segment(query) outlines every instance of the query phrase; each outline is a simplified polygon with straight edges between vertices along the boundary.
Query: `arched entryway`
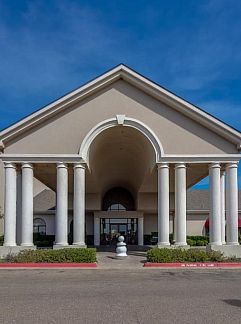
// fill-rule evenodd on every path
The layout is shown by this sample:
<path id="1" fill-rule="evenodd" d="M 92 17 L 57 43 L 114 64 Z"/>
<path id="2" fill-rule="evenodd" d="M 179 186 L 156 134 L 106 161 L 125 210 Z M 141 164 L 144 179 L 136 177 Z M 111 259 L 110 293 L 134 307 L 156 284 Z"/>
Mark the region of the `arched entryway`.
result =
<path id="1" fill-rule="evenodd" d="M 135 127 L 119 125 L 117 122 L 115 126 L 107 127 L 92 139 L 88 151 L 82 148 L 82 152 L 85 153 L 88 160 L 88 166 L 86 174 L 86 191 L 91 193 L 99 197 L 100 210 L 94 210 L 94 241 L 95 245 L 116 243 L 117 235 L 124 235 L 128 244 L 136 244 L 143 245 L 143 240 L 144 214 L 140 207 L 146 192 L 156 195 L 157 191 L 157 174 L 156 165 L 157 159 L 161 153 L 161 149 L 156 142 L 152 143 L 146 135 Z"/>

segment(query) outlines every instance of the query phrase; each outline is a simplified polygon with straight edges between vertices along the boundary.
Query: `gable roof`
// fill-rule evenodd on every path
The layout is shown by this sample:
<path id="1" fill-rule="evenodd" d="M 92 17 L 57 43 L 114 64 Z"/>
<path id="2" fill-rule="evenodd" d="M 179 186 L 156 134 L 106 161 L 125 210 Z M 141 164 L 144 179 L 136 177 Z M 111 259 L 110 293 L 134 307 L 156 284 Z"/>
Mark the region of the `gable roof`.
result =
<path id="1" fill-rule="evenodd" d="M 8 127 L 0 132 L 0 146 L 6 144 L 7 141 L 30 129 L 59 112 L 65 110 L 71 105 L 93 94 L 94 93 L 120 79 L 124 80 L 150 95 L 183 114 L 215 132 L 232 143 L 237 145 L 237 149 L 241 150 L 241 133 L 237 130 L 233 128 L 199 108 L 181 98 L 152 81 L 139 74 L 125 65 L 120 64 L 96 78 L 86 83 L 80 87 L 68 93 L 62 97 L 24 118 L 18 122 Z"/>
<path id="2" fill-rule="evenodd" d="M 56 204 L 56 197 L 55 192 L 49 189 L 44 189 L 44 190 L 34 197 L 33 201 L 34 205 L 34 210 L 35 212 L 40 211 L 45 211 L 50 210 L 54 208 Z"/>
<path id="3" fill-rule="evenodd" d="M 209 190 L 196 189 L 192 189 L 194 190 L 187 191 L 187 210 L 209 210 Z M 241 190 L 239 190 L 238 193 L 238 209 L 241 210 Z"/>

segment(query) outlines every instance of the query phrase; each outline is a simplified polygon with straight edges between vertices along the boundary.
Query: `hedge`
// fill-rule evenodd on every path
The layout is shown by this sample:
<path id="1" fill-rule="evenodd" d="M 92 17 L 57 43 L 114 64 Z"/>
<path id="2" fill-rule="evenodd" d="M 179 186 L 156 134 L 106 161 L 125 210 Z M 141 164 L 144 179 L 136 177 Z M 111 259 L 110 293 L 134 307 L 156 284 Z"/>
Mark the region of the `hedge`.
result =
<path id="1" fill-rule="evenodd" d="M 187 244 L 191 246 L 205 246 L 207 245 L 209 241 L 209 237 L 207 236 L 187 236 Z M 152 232 L 152 234 L 146 235 L 144 235 L 144 244 L 147 245 L 154 245 L 158 242 L 153 243 L 152 240 L 153 237 L 157 237 L 158 235 L 158 233 L 156 232 Z M 172 245 L 174 242 L 173 234 L 169 234 L 169 240 Z"/>
<path id="2" fill-rule="evenodd" d="M 209 237 L 207 236 L 187 236 L 187 244 L 191 246 L 206 246 L 209 242 Z"/>
<path id="3" fill-rule="evenodd" d="M 147 251 L 147 261 L 150 262 L 156 263 L 189 262 L 220 262 L 224 261 L 225 258 L 224 258 L 222 253 L 218 251 L 208 251 L 208 252 L 196 249 L 187 249 L 189 250 L 182 249 L 154 248 Z"/>
<path id="4" fill-rule="evenodd" d="M 78 263 L 91 263 L 96 262 L 96 248 L 66 248 L 64 249 L 58 249 L 54 250 L 50 249 L 46 250 L 24 250 L 16 255 L 9 255 L 6 261 L 10 262 L 19 263 L 26 263 L 30 262 L 35 263 L 73 263 L 71 262 Z"/>

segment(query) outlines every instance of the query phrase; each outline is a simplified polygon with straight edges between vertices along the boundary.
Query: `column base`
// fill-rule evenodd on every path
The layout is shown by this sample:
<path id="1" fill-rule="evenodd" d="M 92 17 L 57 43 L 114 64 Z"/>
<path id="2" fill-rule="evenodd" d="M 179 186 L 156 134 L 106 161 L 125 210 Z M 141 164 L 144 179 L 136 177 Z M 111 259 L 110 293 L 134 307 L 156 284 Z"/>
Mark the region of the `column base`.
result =
<path id="1" fill-rule="evenodd" d="M 224 244 L 227 244 L 225 245 L 233 246 L 237 246 L 240 244 L 237 242 L 228 242 Z"/>
<path id="2" fill-rule="evenodd" d="M 25 243 L 21 243 L 20 246 L 23 247 L 29 247 L 30 248 L 35 246 L 33 244 Z"/>
<path id="3" fill-rule="evenodd" d="M 69 246 L 69 244 L 68 243 L 64 244 L 58 243 L 53 245 L 53 249 L 59 249 L 68 248 Z"/>
<path id="4" fill-rule="evenodd" d="M 66 249 L 77 248 L 84 248 L 88 247 L 84 244 L 80 245 L 74 244 L 72 245 L 53 245 L 53 249 L 64 249 L 68 248 Z"/>
<path id="5" fill-rule="evenodd" d="M 16 244 L 10 244 L 12 243 L 8 244 L 9 243 L 5 244 L 4 242 L 3 246 L 6 247 L 16 247 L 18 245 Z"/>
<path id="6" fill-rule="evenodd" d="M 215 246 L 222 246 L 223 245 L 222 242 L 210 242 L 212 243 L 208 243 L 207 246 L 212 246 L 210 247 Z"/>
<path id="7" fill-rule="evenodd" d="M 8 256 L 9 255 L 17 255 L 20 251 L 27 250 L 36 250 L 36 246 L 32 245 L 33 246 L 19 246 L 15 245 L 17 246 L 0 246 L 0 258 L 4 258 Z"/>
<path id="8" fill-rule="evenodd" d="M 177 247 L 180 248 L 178 247 L 183 248 L 189 248 L 190 246 L 185 242 L 175 242 L 174 245 L 174 247 Z"/>
<path id="9" fill-rule="evenodd" d="M 158 248 L 166 248 L 170 247 L 170 243 L 168 242 L 158 242 L 157 245 Z"/>
<path id="10" fill-rule="evenodd" d="M 84 243 L 74 243 L 69 247 L 78 248 L 85 248 L 88 246 Z"/>
<path id="11" fill-rule="evenodd" d="M 208 246 L 207 244 L 206 250 L 208 251 L 212 250 L 213 251 L 219 251 L 223 253 L 224 257 L 234 257 L 241 258 L 241 245 L 227 245 L 229 244 L 223 245 L 219 245 L 209 244 Z"/>

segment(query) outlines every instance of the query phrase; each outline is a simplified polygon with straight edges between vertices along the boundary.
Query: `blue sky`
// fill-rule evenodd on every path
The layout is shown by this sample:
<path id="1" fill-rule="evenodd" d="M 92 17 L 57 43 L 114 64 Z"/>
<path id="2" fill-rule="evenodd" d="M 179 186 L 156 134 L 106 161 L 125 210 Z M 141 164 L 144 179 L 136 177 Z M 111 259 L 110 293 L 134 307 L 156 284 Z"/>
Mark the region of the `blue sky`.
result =
<path id="1" fill-rule="evenodd" d="M 190 0 L 143 1 L 115 0 L 106 1 L 42 0 L 0 0 L 0 129 L 5 127 L 101 73 L 122 62 L 144 75 L 226 122 L 241 131 L 241 2 L 236 0 L 204 0 L 200 1 Z M 200 185 L 206 187 L 206 180 Z"/>

